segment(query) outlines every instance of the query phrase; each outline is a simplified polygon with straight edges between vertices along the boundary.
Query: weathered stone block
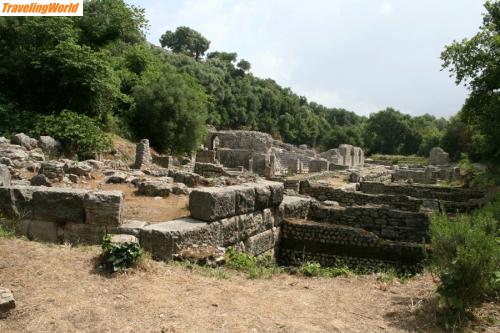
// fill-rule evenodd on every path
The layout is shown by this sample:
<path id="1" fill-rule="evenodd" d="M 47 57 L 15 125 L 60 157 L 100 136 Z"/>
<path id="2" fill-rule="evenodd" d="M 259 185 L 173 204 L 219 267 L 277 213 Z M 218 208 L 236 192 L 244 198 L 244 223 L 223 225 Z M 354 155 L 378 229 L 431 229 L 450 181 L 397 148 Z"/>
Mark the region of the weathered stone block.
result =
<path id="1" fill-rule="evenodd" d="M 239 228 L 240 232 L 239 237 L 243 240 L 256 234 L 262 232 L 266 230 L 266 224 L 264 220 L 262 212 L 256 212 L 251 214 L 247 214 L 239 216 Z"/>
<path id="2" fill-rule="evenodd" d="M 3 164 L 0 164 L 0 187 L 6 187 L 11 185 L 11 175 L 9 170 L 8 167 Z"/>
<path id="3" fill-rule="evenodd" d="M 14 186 L 10 187 L 0 187 L 0 212 L 9 218 L 24 219 L 31 219 L 32 215 L 32 197 L 34 192 L 36 188 L 32 187 L 24 186 Z"/>
<path id="4" fill-rule="evenodd" d="M 107 234 L 107 230 L 105 226 L 76 223 L 66 223 L 63 228 L 63 241 L 68 242 L 72 244 L 90 244 L 92 245 L 101 244 L 103 237 Z"/>
<path id="5" fill-rule="evenodd" d="M 247 186 L 241 185 L 243 186 L 235 186 L 231 187 L 235 190 L 236 210 L 236 215 L 240 215 L 252 212 L 255 210 L 255 191 L 254 187 Z"/>
<path id="6" fill-rule="evenodd" d="M 271 194 L 271 189 L 265 184 L 264 184 L 259 183 L 254 186 L 255 192 L 255 208 L 256 210 L 260 210 L 266 208 L 270 206 Z"/>
<path id="7" fill-rule="evenodd" d="M 230 187 L 226 188 L 211 188 L 197 189 L 192 191 L 189 198 L 189 207 L 192 217 L 198 219 L 205 221 L 214 221 L 231 216 L 235 216 L 236 208 L 236 194 L 234 189 Z"/>
<path id="8" fill-rule="evenodd" d="M 85 212 L 85 223 L 110 226 L 115 226 L 121 224 L 121 219 L 123 203 L 123 193 L 118 191 L 103 191 L 101 192 L 90 192 L 85 195 L 83 205 Z"/>
<path id="9" fill-rule="evenodd" d="M 133 235 L 139 237 L 140 231 L 140 230 L 148 225 L 148 223 L 143 221 L 129 220 L 127 221 L 126 221 L 122 224 L 116 227 L 113 227 L 108 229 L 109 233 L 114 234 L 126 234 Z"/>
<path id="10" fill-rule="evenodd" d="M 239 229 L 239 222 L 240 216 L 236 216 L 225 219 L 220 220 L 221 242 L 221 246 L 227 246 L 236 244 L 240 240 Z"/>
<path id="11" fill-rule="evenodd" d="M 306 218 L 308 214 L 310 205 L 311 203 L 311 199 L 302 197 L 292 196 L 284 196 L 282 204 L 279 206 L 283 206 L 284 212 L 284 218 Z"/>
<path id="12" fill-rule="evenodd" d="M 85 195 L 88 191 L 76 189 L 66 189 L 48 188 L 43 190 L 39 190 L 33 193 L 33 219 L 36 220 L 56 222 L 66 222 L 83 223 L 85 219 L 84 206 L 83 204 Z"/>
<path id="13" fill-rule="evenodd" d="M 329 161 L 325 159 L 314 159 L 316 160 L 311 160 L 309 163 L 309 172 L 319 172 L 328 171 L 329 169 Z"/>
<path id="14" fill-rule="evenodd" d="M 40 221 L 30 221 L 28 225 L 28 229 L 25 235 L 28 239 L 33 240 L 46 242 L 53 243 L 60 243 L 63 239 L 63 231 L 59 224 L 54 222 Z"/>
<path id="15" fill-rule="evenodd" d="M 246 252 L 247 252 L 253 255 L 259 255 L 265 252 L 274 248 L 274 230 L 267 230 L 263 232 L 255 235 L 247 239 L 244 243 Z"/>
<path id="16" fill-rule="evenodd" d="M 15 308 L 16 307 L 15 300 L 10 290 L 6 288 L 0 287 L 0 315 L 4 315 L 9 311 Z"/>

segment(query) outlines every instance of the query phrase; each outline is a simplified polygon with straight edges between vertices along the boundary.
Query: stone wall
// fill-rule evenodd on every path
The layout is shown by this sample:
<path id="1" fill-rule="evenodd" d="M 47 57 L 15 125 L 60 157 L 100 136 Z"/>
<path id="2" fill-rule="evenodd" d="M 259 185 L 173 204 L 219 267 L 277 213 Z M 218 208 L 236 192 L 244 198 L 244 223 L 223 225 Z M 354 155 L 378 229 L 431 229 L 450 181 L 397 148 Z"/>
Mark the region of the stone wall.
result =
<path id="1" fill-rule="evenodd" d="M 149 144 L 149 140 L 147 139 L 142 139 L 136 146 L 136 155 L 135 159 L 134 168 L 139 169 L 147 168 L 152 162 L 152 158 L 151 156 Z"/>
<path id="2" fill-rule="evenodd" d="M 65 242 L 76 243 L 100 244 L 107 231 L 120 225 L 122 221 L 123 194 L 119 192 L 107 191 L 92 191 L 79 189 L 48 188 L 24 186 L 13 186 L 9 187 L 0 187 L 0 211 L 4 216 L 15 224 L 16 232 L 20 235 L 36 240 L 59 243 Z"/>
<path id="3" fill-rule="evenodd" d="M 419 265 L 424 258 L 424 248 L 422 244 L 390 241 L 383 239 L 372 233 L 358 228 L 303 220 L 285 219 L 281 228 L 281 237 L 277 261 L 283 265 L 299 265 L 307 261 L 318 262 L 323 266 L 346 265 L 359 268 L 367 268 L 387 264 L 412 269 Z"/>
<path id="4" fill-rule="evenodd" d="M 412 242 L 421 243 L 424 239 L 427 243 L 429 239 L 427 232 L 430 220 L 427 214 L 420 212 L 413 212 L 394 209 L 388 206 L 372 205 L 344 207 L 338 206 L 328 206 L 317 203 L 311 205 L 308 218 L 318 222 L 323 222 L 352 227 L 359 228 L 373 233 L 379 237 L 393 241 Z"/>
<path id="5" fill-rule="evenodd" d="M 387 205 L 396 208 L 415 212 L 420 210 L 422 204 L 422 200 L 406 196 L 386 194 L 372 194 L 353 191 L 347 191 L 343 189 L 312 182 L 308 181 L 302 181 L 300 185 L 300 194 L 308 195 L 320 201 L 335 201 L 342 205 L 347 206 L 372 204 L 381 205 Z"/>
<path id="6" fill-rule="evenodd" d="M 195 165 L 194 169 L 194 173 L 198 174 L 204 177 L 212 177 L 229 176 L 231 175 L 227 172 L 226 172 L 223 166 L 218 164 L 206 163 L 196 162 Z"/>
<path id="7" fill-rule="evenodd" d="M 480 199 L 484 197 L 484 193 L 479 191 L 460 188 L 457 188 L 434 186 L 398 184 L 388 184 L 376 182 L 360 182 L 360 191 L 365 193 L 378 194 L 403 195 L 423 199 L 434 199 L 452 201 L 465 202 L 471 199 Z"/>

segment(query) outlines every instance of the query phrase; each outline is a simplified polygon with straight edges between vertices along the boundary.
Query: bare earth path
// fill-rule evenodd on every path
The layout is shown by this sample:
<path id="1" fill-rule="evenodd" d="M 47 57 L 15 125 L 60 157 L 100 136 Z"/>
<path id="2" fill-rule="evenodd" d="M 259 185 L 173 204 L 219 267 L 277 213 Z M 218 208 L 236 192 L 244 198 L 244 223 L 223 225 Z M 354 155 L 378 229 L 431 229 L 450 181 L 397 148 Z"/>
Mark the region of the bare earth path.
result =
<path id="1" fill-rule="evenodd" d="M 432 317 L 420 309 L 432 293 L 434 286 L 429 276 L 418 277 L 406 283 L 383 284 L 374 277 L 326 278 L 311 279 L 283 274 L 269 279 L 251 280 L 234 271 L 228 280 L 205 276 L 182 267 L 149 261 L 146 269 L 109 278 L 94 272 L 94 260 L 100 251 L 98 247 L 71 248 L 64 246 L 41 244 L 18 239 L 0 239 L 0 285 L 12 289 L 18 306 L 7 319 L 0 320 L 0 333 L 19 332 L 218 332 L 437 332 Z"/>

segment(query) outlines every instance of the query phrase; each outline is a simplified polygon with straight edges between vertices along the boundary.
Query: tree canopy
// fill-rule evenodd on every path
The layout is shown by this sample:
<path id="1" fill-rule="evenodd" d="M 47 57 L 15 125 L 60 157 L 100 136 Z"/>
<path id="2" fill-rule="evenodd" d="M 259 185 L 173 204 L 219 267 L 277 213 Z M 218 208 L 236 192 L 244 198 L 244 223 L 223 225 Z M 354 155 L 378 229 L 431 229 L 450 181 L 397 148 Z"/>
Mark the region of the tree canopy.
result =
<path id="1" fill-rule="evenodd" d="M 471 94 L 458 118 L 451 121 L 429 115 L 413 117 L 390 107 L 365 117 L 341 108 L 329 108 L 308 100 L 272 80 L 256 77 L 251 71 L 251 63 L 238 57 L 236 52 L 209 50 L 210 42 L 200 33 L 188 27 L 180 27 L 161 36 L 161 49 L 147 42 L 144 35 L 147 23 L 142 9 L 127 5 L 123 0 L 89 0 L 84 2 L 84 17 L 0 17 L 0 135 L 20 131 L 28 133 L 51 132 L 60 117 L 60 126 L 69 126 L 68 118 L 80 122 L 91 119 L 93 127 L 80 129 L 85 136 L 95 135 L 98 141 L 82 137 L 80 142 L 73 142 L 61 134 L 61 138 L 68 141 L 68 147 L 93 147 L 104 149 L 101 133 L 114 132 L 134 140 L 148 138 L 155 149 L 177 154 L 185 154 L 197 149 L 201 143 L 208 124 L 224 129 L 262 130 L 283 141 L 325 150 L 346 143 L 364 147 L 370 153 L 411 154 L 427 155 L 433 146 L 444 145 L 457 158 L 475 142 L 480 142 L 484 149 L 474 152 L 478 159 L 487 151 L 499 153 L 494 141 L 498 134 L 498 121 L 498 23 L 498 2 L 487 2 L 488 14 L 477 37 L 450 46 L 443 52 L 444 66 L 453 70 L 458 82 L 467 81 L 471 89 Z M 459 146 L 451 144 L 455 137 L 461 137 Z"/>

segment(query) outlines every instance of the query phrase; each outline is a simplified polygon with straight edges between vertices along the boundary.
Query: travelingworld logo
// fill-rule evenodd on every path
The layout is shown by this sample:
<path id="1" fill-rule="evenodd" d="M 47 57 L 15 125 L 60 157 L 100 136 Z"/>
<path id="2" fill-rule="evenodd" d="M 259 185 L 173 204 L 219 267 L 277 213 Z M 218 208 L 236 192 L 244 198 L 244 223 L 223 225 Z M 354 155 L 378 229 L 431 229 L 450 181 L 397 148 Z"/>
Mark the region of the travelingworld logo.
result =
<path id="1" fill-rule="evenodd" d="M 50 0 L 0 0 L 0 16 L 83 16 L 83 0 L 62 0 L 58 1 Z"/>

